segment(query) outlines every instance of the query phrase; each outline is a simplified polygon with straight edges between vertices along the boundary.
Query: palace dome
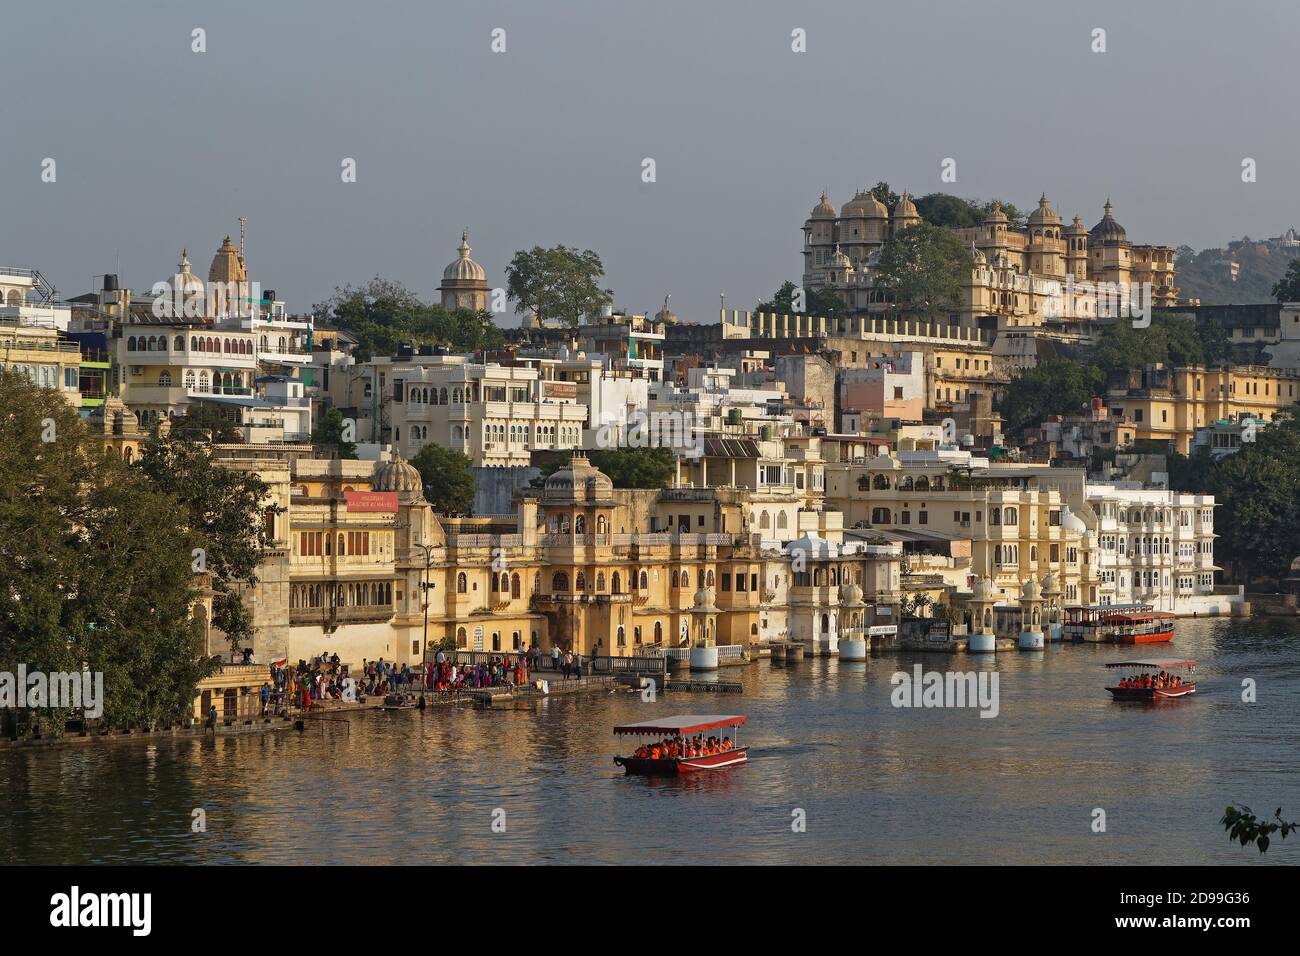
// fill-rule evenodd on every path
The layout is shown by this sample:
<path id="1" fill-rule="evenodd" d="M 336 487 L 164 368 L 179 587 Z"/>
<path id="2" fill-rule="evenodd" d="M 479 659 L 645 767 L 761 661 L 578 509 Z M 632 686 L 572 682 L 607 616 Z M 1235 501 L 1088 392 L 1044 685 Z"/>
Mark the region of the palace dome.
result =
<path id="1" fill-rule="evenodd" d="M 1031 576 L 1024 584 L 1021 595 L 1022 599 L 1031 600 L 1038 600 L 1041 596 L 1041 587 L 1037 581 Z"/>
<path id="2" fill-rule="evenodd" d="M 1039 201 L 1038 206 L 1028 217 L 1029 226 L 1040 225 L 1054 225 L 1061 222 L 1061 218 L 1050 205 L 1044 192 Z"/>
<path id="3" fill-rule="evenodd" d="M 584 453 L 574 452 L 568 465 L 558 469 L 547 478 L 544 487 L 544 496 L 549 499 L 574 500 L 598 500 L 609 496 L 613 489 L 612 481 L 602 472 L 591 463 Z"/>
<path id="4" fill-rule="evenodd" d="M 816 219 L 831 219 L 835 218 L 835 209 L 830 203 L 827 194 L 822 192 L 819 203 L 812 209 L 811 218 Z"/>
<path id="5" fill-rule="evenodd" d="M 900 197 L 896 206 L 894 214 L 895 219 L 921 219 L 918 211 L 909 193 L 905 191 Z"/>
<path id="6" fill-rule="evenodd" d="M 1063 506 L 1061 513 L 1061 524 L 1062 528 L 1075 531 L 1082 534 L 1087 532 L 1087 527 L 1084 521 L 1074 514 L 1067 506 Z"/>
<path id="7" fill-rule="evenodd" d="M 841 604 L 851 607 L 858 607 L 863 605 L 863 589 L 856 583 L 851 582 L 841 586 L 840 593 L 840 598 Z"/>
<path id="8" fill-rule="evenodd" d="M 470 258 L 471 248 L 468 243 L 468 230 L 462 233 L 462 241 L 458 249 L 458 257 L 443 270 L 443 282 L 451 281 L 460 282 L 486 282 L 486 273 L 482 266 Z"/>
<path id="9" fill-rule="evenodd" d="M 716 605 L 715 599 L 716 597 L 714 589 L 710 587 L 703 587 L 695 592 L 694 599 L 694 605 L 691 610 L 696 613 L 709 613 L 711 614 L 720 613 L 720 609 Z"/>
<path id="10" fill-rule="evenodd" d="M 841 208 L 841 218 L 888 218 L 888 210 L 875 196 L 870 190 L 861 190 Z"/>
<path id="11" fill-rule="evenodd" d="M 181 259 L 177 267 L 177 271 L 171 281 L 172 291 L 187 297 L 192 294 L 203 294 L 205 286 L 202 279 L 192 273 L 190 260 L 187 255 L 187 250 L 183 248 Z"/>
<path id="12" fill-rule="evenodd" d="M 423 482 L 419 471 L 401 456 L 400 450 L 394 448 L 392 460 L 377 463 L 372 476 L 372 489 L 377 491 L 413 494 L 423 497 Z"/>
<path id="13" fill-rule="evenodd" d="M 1122 241 L 1126 240 L 1126 230 L 1114 218 L 1112 212 L 1112 206 L 1108 198 L 1104 208 L 1104 216 L 1089 232 L 1089 236 L 1094 239 L 1105 240 Z"/>

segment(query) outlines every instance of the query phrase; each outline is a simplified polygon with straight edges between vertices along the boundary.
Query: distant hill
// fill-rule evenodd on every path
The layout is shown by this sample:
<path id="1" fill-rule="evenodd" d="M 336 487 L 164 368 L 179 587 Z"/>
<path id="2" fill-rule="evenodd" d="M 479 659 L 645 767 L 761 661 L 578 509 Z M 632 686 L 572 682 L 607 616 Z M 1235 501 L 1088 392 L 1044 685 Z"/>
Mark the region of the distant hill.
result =
<path id="1" fill-rule="evenodd" d="M 1198 253 L 1185 246 L 1178 248 L 1176 262 L 1176 283 L 1182 297 L 1199 298 L 1205 305 L 1259 303 L 1273 301 L 1272 286 L 1283 276 L 1291 260 L 1300 257 L 1300 247 L 1283 247 L 1272 242 L 1254 241 L 1247 238 L 1230 243 L 1226 249 L 1207 249 Z M 1234 261 L 1239 266 L 1236 281 L 1232 280 L 1230 266 Z"/>

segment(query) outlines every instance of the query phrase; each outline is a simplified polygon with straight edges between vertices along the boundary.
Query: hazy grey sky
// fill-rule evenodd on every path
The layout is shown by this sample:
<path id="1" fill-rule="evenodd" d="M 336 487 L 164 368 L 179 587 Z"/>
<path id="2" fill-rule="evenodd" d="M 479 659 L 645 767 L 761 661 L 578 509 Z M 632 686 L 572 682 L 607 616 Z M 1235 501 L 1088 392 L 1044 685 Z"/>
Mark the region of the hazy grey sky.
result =
<path id="1" fill-rule="evenodd" d="M 620 308 L 654 311 L 667 291 L 683 319 L 712 321 L 723 291 L 729 306 L 748 307 L 800 272 L 801 225 L 824 186 L 837 206 L 880 178 L 920 195 L 937 189 L 1031 206 L 1043 189 L 1066 219 L 1078 212 L 1091 227 L 1109 194 L 1132 241 L 1210 246 L 1244 235 L 1271 236 L 1297 221 L 1299 130 L 1292 104 L 1300 5 L 1284 2 L 896 2 L 452 2 L 44 1 L 5 4 L 0 107 L 0 263 L 40 268 L 66 295 L 87 291 L 95 274 L 116 271 L 136 289 L 170 275 L 183 245 L 202 275 L 220 241 L 246 214 L 251 275 L 303 310 L 339 285 L 383 274 L 430 298 L 467 225 L 476 257 L 496 286 L 514 250 L 562 242 L 599 251 Z M 957 183 L 939 183 L 940 161 L 957 159 Z M 340 182 L 342 158 L 357 159 L 358 182 Z M 1258 161 L 1258 182 L 1241 182 L 1242 157 Z M 491 30 L 506 29 L 507 53 L 490 52 Z M 207 53 L 190 52 L 193 28 L 207 30 Z M 57 161 L 57 183 L 39 180 L 44 157 Z M 1107 53 L 1089 50 L 1095 27 L 1107 30 Z M 790 51 L 794 28 L 806 29 L 808 53 Z M 656 159 L 657 183 L 640 181 L 644 157 Z"/>

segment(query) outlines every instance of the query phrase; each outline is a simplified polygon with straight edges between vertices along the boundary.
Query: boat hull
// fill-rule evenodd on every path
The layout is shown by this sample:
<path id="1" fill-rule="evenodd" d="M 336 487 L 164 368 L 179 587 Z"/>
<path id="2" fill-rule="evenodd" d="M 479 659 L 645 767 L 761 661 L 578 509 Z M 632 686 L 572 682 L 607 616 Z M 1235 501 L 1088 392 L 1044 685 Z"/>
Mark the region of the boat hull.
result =
<path id="1" fill-rule="evenodd" d="M 615 765 L 622 766 L 628 775 L 663 776 L 673 776 L 687 773 L 720 770 L 747 762 L 748 746 L 719 753 L 692 758 L 658 759 L 631 757 L 614 757 Z"/>
<path id="2" fill-rule="evenodd" d="M 1133 644 L 1162 643 L 1172 641 L 1174 634 L 1173 626 L 1142 634 L 1123 634 L 1115 637 L 1114 642 L 1120 644 Z"/>
<path id="3" fill-rule="evenodd" d="M 1196 685 L 1192 683 L 1170 688 L 1110 687 L 1105 688 L 1116 701 L 1147 701 L 1169 699 L 1176 699 L 1189 696 L 1195 693 Z"/>

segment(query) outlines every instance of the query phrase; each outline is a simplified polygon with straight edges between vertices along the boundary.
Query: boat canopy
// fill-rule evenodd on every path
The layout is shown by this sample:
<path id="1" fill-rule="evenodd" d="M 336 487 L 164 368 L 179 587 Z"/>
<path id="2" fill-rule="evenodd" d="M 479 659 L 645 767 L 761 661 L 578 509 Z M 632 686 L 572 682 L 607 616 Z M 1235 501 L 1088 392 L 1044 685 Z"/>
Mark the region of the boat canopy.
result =
<path id="1" fill-rule="evenodd" d="M 1108 668 L 1118 668 L 1129 667 L 1146 669 L 1163 670 L 1174 668 L 1185 668 L 1190 669 L 1196 667 L 1196 662 L 1191 660 L 1172 658 L 1150 658 L 1115 662 L 1110 662 L 1104 665 Z"/>
<path id="2" fill-rule="evenodd" d="M 1170 612 L 1162 612 L 1148 611 L 1144 612 L 1121 613 L 1106 616 L 1105 621 L 1109 624 L 1135 624 L 1176 619 L 1176 615 Z"/>
<path id="3" fill-rule="evenodd" d="M 747 721 L 747 717 L 742 715 L 714 715 L 690 714 L 670 716 L 658 719 L 614 727 L 613 732 L 617 735 L 636 735 L 687 736 L 711 730 L 739 726 Z"/>

